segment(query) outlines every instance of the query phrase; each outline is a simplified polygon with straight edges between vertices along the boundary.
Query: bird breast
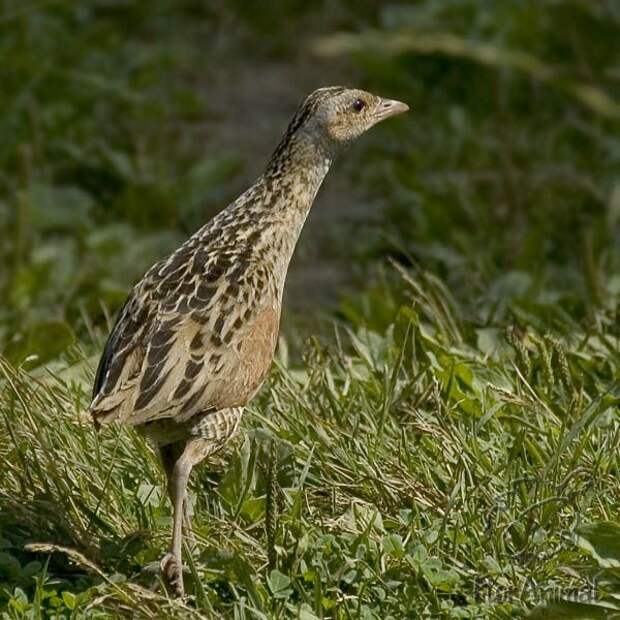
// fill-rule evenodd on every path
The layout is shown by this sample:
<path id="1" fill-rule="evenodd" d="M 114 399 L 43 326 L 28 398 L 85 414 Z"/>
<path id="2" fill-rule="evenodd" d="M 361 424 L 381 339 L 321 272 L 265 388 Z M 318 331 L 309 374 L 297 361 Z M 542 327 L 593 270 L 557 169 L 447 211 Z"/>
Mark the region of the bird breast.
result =
<path id="1" fill-rule="evenodd" d="M 236 360 L 232 363 L 236 366 L 228 376 L 227 385 L 222 391 L 222 397 L 226 399 L 229 407 L 245 405 L 255 394 L 261 386 L 266 378 L 272 362 L 277 343 L 279 328 L 279 311 L 274 307 L 269 305 L 258 311 L 255 317 L 240 334 L 234 345 L 238 352 Z"/>

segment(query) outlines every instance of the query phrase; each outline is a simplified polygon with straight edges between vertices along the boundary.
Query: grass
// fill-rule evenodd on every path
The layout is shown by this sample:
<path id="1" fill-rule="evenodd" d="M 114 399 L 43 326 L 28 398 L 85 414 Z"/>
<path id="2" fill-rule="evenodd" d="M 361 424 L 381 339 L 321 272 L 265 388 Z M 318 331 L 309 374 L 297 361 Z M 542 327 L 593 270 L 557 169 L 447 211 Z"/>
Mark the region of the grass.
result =
<path id="1" fill-rule="evenodd" d="M 617 47 L 620 16 L 613 2 L 587 3 L 577 0 L 487 3 L 476 0 L 422 1 L 409 5 L 337 2 L 298 15 L 299 3 L 280 1 L 265 13 L 258 3 L 153 3 L 153 7 L 96 0 L 88 5 L 5 2 L 0 20 L 0 70 L 6 88 L 0 92 L 0 260 L 0 473 L 0 618 L 158 617 L 343 619 L 356 618 L 618 618 L 620 554 L 618 470 L 620 382 L 620 160 Z M 344 296 L 319 337 L 300 328 L 290 316 L 268 384 L 247 410 L 242 431 L 231 447 L 191 477 L 197 547 L 188 554 L 187 601 L 169 600 L 159 582 L 158 563 L 167 548 L 172 516 L 155 456 L 139 436 L 115 426 L 96 434 L 85 417 L 94 368 L 112 315 L 142 272 L 233 196 L 243 158 L 204 149 L 198 137 L 212 121 L 207 88 L 211 73 L 229 56 L 267 63 L 307 54 L 317 64 L 345 55 L 361 86 L 410 102 L 412 114 L 372 134 L 341 163 L 337 175 L 350 178 L 362 217 L 339 228 L 326 217 L 325 254 L 346 264 L 354 295 Z M 216 41 L 213 58 L 204 55 L 204 41 Z M 269 27 L 280 16 L 283 31 Z"/>
<path id="2" fill-rule="evenodd" d="M 550 596 L 588 591 L 593 574 L 573 536 L 580 525 L 613 519 L 618 507 L 617 475 L 620 428 L 617 420 L 620 333 L 615 312 L 599 312 L 595 330 L 554 336 L 530 328 L 501 333 L 473 329 L 455 316 L 445 292 L 424 274 L 405 274 L 404 291 L 427 302 L 403 305 L 385 333 L 338 328 L 332 347 L 309 342 L 302 367 L 292 368 L 281 358 L 268 387 L 246 415 L 243 431 L 233 448 L 191 480 L 198 548 L 192 554 L 189 600 L 182 604 L 149 589 L 158 580 L 155 568 L 166 548 L 171 512 L 161 488 L 163 481 L 152 452 L 135 433 L 116 427 L 97 434 L 81 419 L 92 369 L 90 361 L 70 365 L 67 373 L 28 375 L 3 362 L 1 474 L 0 480 L 1 574 L 6 617 L 43 612 L 75 617 L 132 613 L 134 617 L 339 618 L 462 617 L 517 617 Z M 272 534 L 265 534 L 265 510 L 269 502 Z"/>

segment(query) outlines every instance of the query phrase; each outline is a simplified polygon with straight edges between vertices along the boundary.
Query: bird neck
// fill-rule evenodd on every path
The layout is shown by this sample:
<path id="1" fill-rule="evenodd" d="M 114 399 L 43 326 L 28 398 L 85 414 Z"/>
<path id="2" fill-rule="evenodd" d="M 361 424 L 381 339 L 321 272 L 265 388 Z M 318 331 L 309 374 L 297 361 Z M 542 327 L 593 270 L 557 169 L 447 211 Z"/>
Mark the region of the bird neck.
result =
<path id="1" fill-rule="evenodd" d="M 302 224 L 331 165 L 334 156 L 333 147 L 328 140 L 309 133 L 286 135 L 276 149 L 261 179 L 266 190 L 270 197 L 268 201 L 272 215 L 283 216 L 287 214 L 292 219 L 296 220 L 300 218 Z"/>
<path id="2" fill-rule="evenodd" d="M 251 207 L 238 205 L 240 218 L 245 218 L 254 231 L 258 231 L 258 238 L 254 243 L 253 250 L 260 255 L 262 264 L 270 265 L 269 269 L 273 277 L 274 292 L 281 301 L 284 282 L 290 261 L 305 221 L 319 189 L 330 167 L 333 154 L 325 145 L 304 137 L 282 141 L 274 153 L 264 173 L 249 191 L 252 195 Z"/>

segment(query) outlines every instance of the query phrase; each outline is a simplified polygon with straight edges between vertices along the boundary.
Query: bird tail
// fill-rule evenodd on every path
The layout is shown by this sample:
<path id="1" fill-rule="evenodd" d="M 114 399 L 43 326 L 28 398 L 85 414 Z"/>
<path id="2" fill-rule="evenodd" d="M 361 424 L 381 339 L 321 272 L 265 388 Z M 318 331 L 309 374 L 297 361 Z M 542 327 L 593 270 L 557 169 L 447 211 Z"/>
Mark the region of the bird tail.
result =
<path id="1" fill-rule="evenodd" d="M 85 414 L 89 417 L 89 421 L 94 425 L 96 430 L 98 431 L 102 425 L 113 422 L 119 418 L 121 412 L 119 408 L 107 409 L 100 409 L 91 406 Z"/>

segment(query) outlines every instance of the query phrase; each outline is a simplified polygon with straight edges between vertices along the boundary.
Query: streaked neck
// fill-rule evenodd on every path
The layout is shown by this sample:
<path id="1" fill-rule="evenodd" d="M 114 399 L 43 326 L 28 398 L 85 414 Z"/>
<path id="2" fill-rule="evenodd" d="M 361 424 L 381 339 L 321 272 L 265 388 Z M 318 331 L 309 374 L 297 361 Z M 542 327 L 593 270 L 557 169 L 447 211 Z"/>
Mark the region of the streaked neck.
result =
<path id="1" fill-rule="evenodd" d="M 303 133 L 299 135 L 285 136 L 276 149 L 262 177 L 265 189 L 271 196 L 272 208 L 279 211 L 282 209 L 294 212 L 299 216 L 303 216 L 304 220 L 331 165 L 334 156 L 333 147 L 328 141 L 311 134 Z"/>

